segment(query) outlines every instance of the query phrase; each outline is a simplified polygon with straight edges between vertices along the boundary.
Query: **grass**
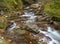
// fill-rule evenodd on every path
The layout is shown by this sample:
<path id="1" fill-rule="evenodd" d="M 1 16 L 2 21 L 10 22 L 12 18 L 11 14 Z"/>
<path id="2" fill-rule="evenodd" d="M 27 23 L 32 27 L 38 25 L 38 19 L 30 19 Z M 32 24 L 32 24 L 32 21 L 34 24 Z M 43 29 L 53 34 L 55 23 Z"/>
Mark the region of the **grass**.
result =
<path id="1" fill-rule="evenodd" d="M 24 5 L 22 0 L 0 0 L 0 9 L 1 7 L 0 11 L 2 9 L 2 10 L 7 9 L 4 11 L 16 11 L 24 8 L 26 6 Z M 29 0 L 25 0 L 28 2 L 29 4 Z M 4 7 L 6 8 L 2 8 L 3 7 Z"/>
<path id="2" fill-rule="evenodd" d="M 45 7 L 44 11 L 47 13 L 49 13 L 47 14 L 55 17 L 56 17 L 58 21 L 60 18 L 60 1 L 56 0 L 58 1 L 52 1 L 46 4 Z"/>

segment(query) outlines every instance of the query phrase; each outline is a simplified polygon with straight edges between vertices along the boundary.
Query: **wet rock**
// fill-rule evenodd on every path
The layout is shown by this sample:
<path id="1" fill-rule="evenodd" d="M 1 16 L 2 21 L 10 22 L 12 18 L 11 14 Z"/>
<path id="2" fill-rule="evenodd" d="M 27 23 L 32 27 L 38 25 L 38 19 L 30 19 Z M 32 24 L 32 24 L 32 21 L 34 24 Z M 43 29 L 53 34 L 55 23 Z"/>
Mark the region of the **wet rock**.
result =
<path id="1" fill-rule="evenodd" d="M 4 11 L 0 11 L 0 15 L 4 15 Z"/>
<path id="2" fill-rule="evenodd" d="M 60 28 L 59 26 L 60 26 L 60 25 L 55 25 L 54 26 L 56 30 L 59 30 Z"/>
<path id="3" fill-rule="evenodd" d="M 43 16 L 39 16 L 36 18 L 36 22 L 40 22 L 42 17 Z"/>
<path id="4" fill-rule="evenodd" d="M 0 34 L 2 34 L 6 31 L 4 29 L 0 29 Z"/>
<path id="5" fill-rule="evenodd" d="M 40 39 L 46 36 L 42 33 L 37 34 L 40 36 Z"/>
<path id="6" fill-rule="evenodd" d="M 38 8 L 39 6 L 39 4 L 32 4 L 31 7 L 34 8 Z"/>
<path id="7" fill-rule="evenodd" d="M 48 41 L 52 41 L 52 39 L 50 37 L 46 36 L 44 37 L 46 37 Z"/>
<path id="8" fill-rule="evenodd" d="M 58 21 L 59 23 L 60 19 L 60 18 L 52 16 L 51 19 L 51 20 L 56 21 Z"/>
<path id="9" fill-rule="evenodd" d="M 0 37 L 0 44 L 6 44 L 6 43 L 5 39 L 1 39 Z"/>
<path id="10" fill-rule="evenodd" d="M 28 20 L 29 16 L 20 16 L 21 21 L 23 21 L 24 19 L 24 21 Z"/>
<path id="11" fill-rule="evenodd" d="M 59 23 L 55 21 L 50 20 L 52 21 L 48 23 L 50 24 L 50 26 L 54 28 L 56 28 L 54 29 L 58 31 L 60 29 L 59 25 L 60 27 L 60 23 Z"/>
<path id="12" fill-rule="evenodd" d="M 21 35 L 23 35 L 28 32 L 25 30 L 17 29 L 13 31 L 16 32 L 14 33 Z"/>
<path id="13" fill-rule="evenodd" d="M 32 37 L 28 34 L 30 33 L 23 34 L 25 35 L 19 35 L 21 34 L 18 35 L 17 33 L 15 34 L 12 35 L 12 34 L 5 35 L 6 40 L 7 39 L 12 39 L 10 40 L 17 42 L 15 43 L 22 44 L 20 43 L 25 44 L 25 43 L 28 44 L 37 44 L 37 43 L 36 39 L 30 38 Z"/>
<path id="14" fill-rule="evenodd" d="M 48 44 L 45 42 L 41 42 L 41 44 Z"/>
<path id="15" fill-rule="evenodd" d="M 44 8 L 41 2 L 37 2 L 39 3 L 35 3 L 30 6 L 30 11 L 34 12 L 36 16 L 37 15 L 42 15 L 43 13 Z"/>
<path id="16" fill-rule="evenodd" d="M 19 30 L 14 30 L 14 32 L 12 33 L 8 33 L 10 32 L 5 33 L 4 37 L 5 39 L 9 39 L 12 40 L 13 43 L 13 41 L 18 42 L 18 44 L 21 42 L 23 42 L 26 41 L 25 38 L 26 40 L 25 36 L 26 34 L 23 30 L 17 29 Z M 23 40 L 24 41 L 22 41 L 22 40 Z M 20 41 L 20 42 L 19 42 L 19 41 Z"/>
<path id="17" fill-rule="evenodd" d="M 47 21 L 46 22 L 50 21 L 50 17 L 45 15 L 38 15 L 36 19 L 37 22 L 45 21 L 43 22 Z"/>
<path id="18" fill-rule="evenodd" d="M 10 11 L 12 12 L 8 13 L 8 15 L 7 15 L 9 20 L 14 19 L 12 20 L 17 19 L 20 18 L 18 17 L 24 14 L 24 11 L 22 10 L 18 11 Z"/>
<path id="19" fill-rule="evenodd" d="M 47 27 L 45 22 L 41 23 L 41 22 L 36 25 L 43 31 L 47 31 Z"/>
<path id="20" fill-rule="evenodd" d="M 30 31 L 36 34 L 40 33 L 39 32 L 38 29 L 40 28 L 36 26 L 38 25 L 36 25 L 32 23 L 26 25 L 28 26 Z"/>
<path id="21" fill-rule="evenodd" d="M 39 22 L 45 20 L 45 18 L 41 16 L 40 16 L 36 18 L 36 21 Z"/>

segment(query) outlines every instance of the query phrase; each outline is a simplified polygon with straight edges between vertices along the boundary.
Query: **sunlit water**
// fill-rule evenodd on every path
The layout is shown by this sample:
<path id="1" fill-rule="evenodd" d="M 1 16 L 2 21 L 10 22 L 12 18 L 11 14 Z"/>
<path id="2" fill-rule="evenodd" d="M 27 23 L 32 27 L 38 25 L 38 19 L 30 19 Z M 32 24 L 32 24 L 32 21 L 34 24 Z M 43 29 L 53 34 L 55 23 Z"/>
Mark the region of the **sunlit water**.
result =
<path id="1" fill-rule="evenodd" d="M 60 44 L 59 41 L 60 43 L 60 34 L 55 30 L 49 26 L 47 26 L 48 31 L 42 31 L 41 29 L 37 30 L 41 32 L 39 33 L 43 33 L 45 36 L 49 36 L 52 40 L 53 41 L 48 41 L 45 37 L 41 39 L 39 39 L 39 41 L 42 40 L 46 42 L 48 43 L 46 44 Z M 22 15 L 22 17 L 27 16 L 29 16 L 28 21 L 27 19 L 26 24 L 30 23 L 34 23 L 35 22 L 35 18 L 38 16 L 35 16 L 33 12 L 28 12 L 30 13 L 24 13 L 26 14 Z M 9 28 L 9 31 L 11 31 L 15 28 L 19 28 L 18 27 L 15 22 L 14 22 L 11 28 Z"/>

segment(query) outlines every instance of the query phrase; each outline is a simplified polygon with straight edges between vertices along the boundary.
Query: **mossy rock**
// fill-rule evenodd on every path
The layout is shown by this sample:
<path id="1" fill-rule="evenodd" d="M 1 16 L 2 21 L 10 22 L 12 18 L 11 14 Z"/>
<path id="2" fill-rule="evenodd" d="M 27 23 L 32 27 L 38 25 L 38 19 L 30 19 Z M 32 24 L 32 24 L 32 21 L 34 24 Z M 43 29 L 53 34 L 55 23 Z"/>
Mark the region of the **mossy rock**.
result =
<path id="1" fill-rule="evenodd" d="M 6 43 L 5 39 L 0 39 L 0 44 L 6 44 Z"/>
<path id="2" fill-rule="evenodd" d="M 6 28 L 5 27 L 5 25 L 4 24 L 0 24 L 0 29 Z"/>
<path id="3" fill-rule="evenodd" d="M 25 30 L 17 29 L 16 28 L 15 33 L 22 35 L 28 32 Z"/>
<path id="4" fill-rule="evenodd" d="M 7 18 L 6 18 L 2 16 L 0 16 L 0 29 L 5 29 L 6 25 L 7 27 L 7 22 L 8 22 Z"/>

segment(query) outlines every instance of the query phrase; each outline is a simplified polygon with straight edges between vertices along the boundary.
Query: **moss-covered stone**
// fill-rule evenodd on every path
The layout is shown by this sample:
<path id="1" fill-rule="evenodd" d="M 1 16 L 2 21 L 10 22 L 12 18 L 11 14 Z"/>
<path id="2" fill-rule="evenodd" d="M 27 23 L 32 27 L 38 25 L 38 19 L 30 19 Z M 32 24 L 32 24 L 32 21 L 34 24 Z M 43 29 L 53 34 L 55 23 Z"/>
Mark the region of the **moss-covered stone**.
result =
<path id="1" fill-rule="evenodd" d="M 6 20 L 8 19 L 3 16 L 0 16 L 0 29 L 5 29 L 7 25 L 8 20 Z"/>
<path id="2" fill-rule="evenodd" d="M 0 44 L 6 44 L 6 43 L 5 39 L 0 39 Z"/>

